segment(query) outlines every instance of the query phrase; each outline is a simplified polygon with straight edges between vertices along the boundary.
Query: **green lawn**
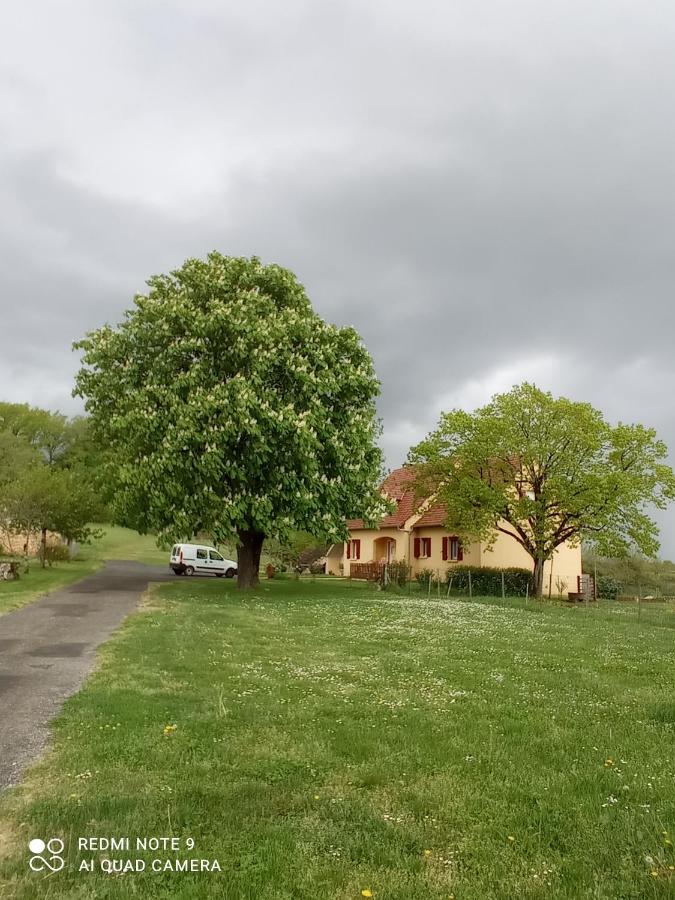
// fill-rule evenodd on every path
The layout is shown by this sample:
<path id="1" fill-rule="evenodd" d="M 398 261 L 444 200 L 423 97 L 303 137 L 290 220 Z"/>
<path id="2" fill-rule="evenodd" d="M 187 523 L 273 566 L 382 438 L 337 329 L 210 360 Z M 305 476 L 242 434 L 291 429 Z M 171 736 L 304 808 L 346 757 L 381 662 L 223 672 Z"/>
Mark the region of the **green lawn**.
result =
<path id="1" fill-rule="evenodd" d="M 0 835 L 6 856 L 0 868 L 0 895 L 4 898 L 224 898 L 349 900 L 371 895 L 379 900 L 523 898 L 663 898 L 675 896 L 675 854 L 669 837 L 675 830 L 675 616 L 671 607 L 652 618 L 535 604 L 529 606 L 387 595 L 350 582 L 280 580 L 263 583 L 253 595 L 241 595 L 231 582 L 183 580 L 161 587 L 105 648 L 98 671 L 67 705 L 54 726 L 54 750 L 31 772 L 24 785 L 0 799 Z M 196 841 L 192 856 L 219 860 L 222 873 L 134 873 L 116 876 L 76 871 L 81 859 L 126 856 L 148 860 L 177 854 L 77 852 L 79 836 L 173 836 Z M 67 869 L 49 878 L 27 871 L 27 839 L 57 835 L 67 843 Z"/>

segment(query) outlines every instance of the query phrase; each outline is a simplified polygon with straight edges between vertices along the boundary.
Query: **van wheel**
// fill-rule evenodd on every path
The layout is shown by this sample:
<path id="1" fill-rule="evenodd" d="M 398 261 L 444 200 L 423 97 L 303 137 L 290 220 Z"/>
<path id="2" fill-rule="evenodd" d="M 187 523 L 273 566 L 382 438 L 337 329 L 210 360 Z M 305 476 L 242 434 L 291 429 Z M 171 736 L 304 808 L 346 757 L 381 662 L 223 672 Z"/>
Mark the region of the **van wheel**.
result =
<path id="1" fill-rule="evenodd" d="M 231 568 L 230 568 L 225 572 L 226 577 L 231 578 L 233 578 L 235 574 L 235 570 Z"/>
<path id="2" fill-rule="evenodd" d="M 187 565 L 184 571 L 185 575 L 192 576 L 196 573 L 194 567 Z"/>

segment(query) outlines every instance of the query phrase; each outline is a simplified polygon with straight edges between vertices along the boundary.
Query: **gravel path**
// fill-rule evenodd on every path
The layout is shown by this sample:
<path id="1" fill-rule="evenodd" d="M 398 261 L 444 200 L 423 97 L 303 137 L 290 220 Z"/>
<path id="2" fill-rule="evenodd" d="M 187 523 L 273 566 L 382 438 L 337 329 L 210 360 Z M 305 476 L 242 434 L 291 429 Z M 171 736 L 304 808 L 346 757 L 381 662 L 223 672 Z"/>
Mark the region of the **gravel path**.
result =
<path id="1" fill-rule="evenodd" d="M 0 789 L 17 784 L 25 767 L 39 755 L 49 739 L 49 722 L 59 711 L 65 699 L 77 691 L 94 666 L 96 650 L 136 607 L 149 582 L 174 580 L 168 568 L 144 565 L 136 562 L 110 562 L 97 573 L 65 589 L 54 592 L 16 611 L 0 616 Z"/>

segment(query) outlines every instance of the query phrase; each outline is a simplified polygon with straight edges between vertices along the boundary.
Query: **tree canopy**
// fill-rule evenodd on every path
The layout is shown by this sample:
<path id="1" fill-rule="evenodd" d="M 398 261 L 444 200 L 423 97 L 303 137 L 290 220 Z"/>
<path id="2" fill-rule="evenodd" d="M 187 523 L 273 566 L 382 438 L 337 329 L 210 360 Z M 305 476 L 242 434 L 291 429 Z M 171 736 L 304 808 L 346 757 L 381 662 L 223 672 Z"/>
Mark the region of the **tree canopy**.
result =
<path id="1" fill-rule="evenodd" d="M 42 563 L 46 562 L 47 532 L 53 530 L 69 540 L 88 541 L 95 533 L 87 524 L 102 515 L 103 509 L 96 483 L 98 454 L 91 442 L 88 420 L 80 416 L 72 420 L 61 414 L 22 404 L 0 403 L 0 524 L 11 532 L 25 535 L 27 545 L 32 534 L 42 533 Z"/>
<path id="2" fill-rule="evenodd" d="M 299 529 L 340 539 L 346 536 L 345 517 L 378 518 L 382 503 L 377 487 L 382 467 L 375 408 L 378 385 L 371 358 L 355 330 L 327 324 L 313 310 L 304 289 L 292 272 L 277 265 L 263 265 L 258 258 L 232 258 L 213 252 L 204 260 L 192 259 L 171 273 L 150 278 L 148 294 L 138 295 L 122 323 L 92 332 L 76 345 L 83 353 L 83 365 L 76 379 L 76 392 L 84 397 L 98 441 L 111 449 L 107 462 L 116 519 L 143 532 L 150 529 L 171 542 L 206 530 L 219 542 L 235 537 L 239 548 L 239 584 L 246 587 L 256 582 L 263 537 L 281 537 Z"/>
<path id="3" fill-rule="evenodd" d="M 492 541 L 499 532 L 509 534 L 533 559 L 535 590 L 538 596 L 542 594 L 543 565 L 563 542 L 590 541 L 602 555 L 623 556 L 635 548 L 649 557 L 658 553 L 658 528 L 650 514 L 650 506 L 662 509 L 675 498 L 675 476 L 666 462 L 667 448 L 652 429 L 639 425 L 610 425 L 592 405 L 555 397 L 526 382 L 507 393 L 495 395 L 490 403 L 471 414 L 458 409 L 442 415 L 437 429 L 410 451 L 410 461 L 419 467 L 420 490 L 435 490 L 448 509 L 448 525 L 469 538 Z"/>
<path id="4" fill-rule="evenodd" d="M 39 533 L 41 537 L 41 559 L 43 567 L 47 560 L 47 532 L 53 532 L 70 541 L 87 542 L 99 533 L 90 524 L 98 512 L 98 502 L 95 494 L 87 483 L 82 480 L 76 472 L 43 464 L 26 470 L 10 485 L 3 490 L 2 503 L 3 517 L 16 532 L 28 535 Z"/>

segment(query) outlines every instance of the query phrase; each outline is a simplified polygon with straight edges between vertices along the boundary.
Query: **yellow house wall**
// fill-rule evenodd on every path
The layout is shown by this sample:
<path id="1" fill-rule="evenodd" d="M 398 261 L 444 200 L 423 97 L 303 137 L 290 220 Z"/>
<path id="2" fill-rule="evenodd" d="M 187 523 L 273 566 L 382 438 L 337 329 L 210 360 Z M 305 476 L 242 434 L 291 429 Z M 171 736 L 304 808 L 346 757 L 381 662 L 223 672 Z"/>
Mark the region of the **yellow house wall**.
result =
<path id="1" fill-rule="evenodd" d="M 572 547 L 568 544 L 563 544 L 555 552 L 552 560 L 544 566 L 544 592 L 546 596 L 557 596 L 561 593 L 565 597 L 568 592 L 576 592 L 578 587 L 577 578 L 582 572 L 581 546 Z M 560 586 L 556 583 L 559 578 Z"/>
<path id="2" fill-rule="evenodd" d="M 430 569 L 434 572 L 438 571 L 443 576 L 449 567 L 460 565 L 480 565 L 480 544 L 474 544 L 463 547 L 463 557 L 462 561 L 442 560 L 442 538 L 451 535 L 446 529 L 438 526 L 431 526 L 427 528 L 415 529 L 411 541 L 411 557 L 410 561 L 413 575 L 424 569 Z M 415 537 L 431 537 L 431 555 L 427 558 L 414 558 L 414 541 Z"/>
<path id="3" fill-rule="evenodd" d="M 567 543 L 560 546 L 554 554 L 552 560 L 546 563 L 544 569 L 544 594 L 557 596 L 559 591 L 555 580 L 559 579 L 566 584 L 562 589 L 563 594 L 577 590 L 577 577 L 582 573 L 581 546 L 573 547 Z M 516 540 L 508 535 L 500 532 L 492 549 L 488 550 L 482 545 L 479 563 L 484 566 L 501 568 L 518 567 L 533 570 L 533 559 Z M 503 527 L 508 527 L 505 522 Z"/>
<path id="4" fill-rule="evenodd" d="M 502 533 L 498 533 L 494 544 L 489 551 L 483 543 L 481 547 L 481 564 L 488 567 L 506 568 L 513 567 L 518 567 L 532 570 L 533 564 L 531 557 L 515 539 Z"/>
<path id="5" fill-rule="evenodd" d="M 387 537 L 394 539 L 396 543 L 396 560 L 404 560 L 407 556 L 407 544 L 408 534 L 395 528 L 387 528 L 379 530 L 362 530 L 354 531 L 351 535 L 352 539 L 357 539 L 361 541 L 360 556 L 359 560 L 346 558 L 346 544 L 344 544 L 341 560 L 343 567 L 344 574 L 349 576 L 352 563 L 364 563 L 377 561 L 379 554 L 376 555 L 374 544 L 379 539 Z"/>
<path id="6" fill-rule="evenodd" d="M 326 573 L 330 575 L 334 575 L 338 576 L 342 574 L 341 567 L 345 550 L 344 549 L 344 544 L 335 544 L 326 556 Z"/>

